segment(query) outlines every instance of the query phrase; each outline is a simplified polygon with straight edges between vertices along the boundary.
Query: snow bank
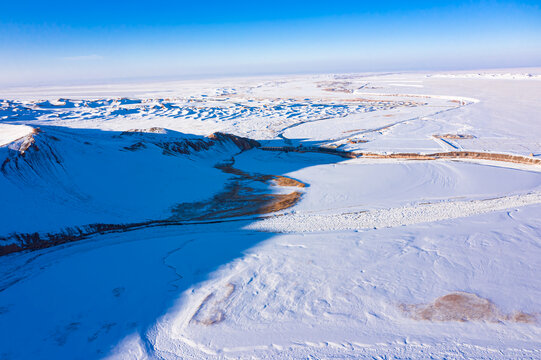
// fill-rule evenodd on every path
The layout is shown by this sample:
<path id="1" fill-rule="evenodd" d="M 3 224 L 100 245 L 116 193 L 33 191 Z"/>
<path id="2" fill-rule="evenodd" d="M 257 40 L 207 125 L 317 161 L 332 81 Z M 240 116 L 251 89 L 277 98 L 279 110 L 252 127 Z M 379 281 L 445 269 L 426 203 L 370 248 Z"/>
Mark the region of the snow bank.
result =
<path id="1" fill-rule="evenodd" d="M 0 124 L 0 146 L 4 146 L 22 138 L 33 133 L 34 129 L 32 127 L 24 125 L 20 125 Z"/>
<path id="2" fill-rule="evenodd" d="M 389 209 L 327 215 L 309 214 L 289 214 L 277 217 L 268 218 L 248 225 L 246 229 L 262 230 L 276 232 L 297 232 L 330 231 L 389 227 L 393 227 L 467 217 L 494 211 L 516 208 L 523 206 L 541 203 L 541 193 L 528 194 L 492 199 L 469 201 L 443 202 L 439 203 Z"/>

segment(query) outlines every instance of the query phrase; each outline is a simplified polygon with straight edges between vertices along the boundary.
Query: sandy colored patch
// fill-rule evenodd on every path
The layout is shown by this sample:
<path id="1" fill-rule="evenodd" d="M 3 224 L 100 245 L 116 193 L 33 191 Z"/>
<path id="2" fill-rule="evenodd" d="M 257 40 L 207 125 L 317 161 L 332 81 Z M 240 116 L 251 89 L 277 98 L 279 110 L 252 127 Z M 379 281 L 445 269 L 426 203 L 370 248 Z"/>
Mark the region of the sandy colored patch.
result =
<path id="1" fill-rule="evenodd" d="M 226 133 L 219 132 L 215 132 L 207 137 L 219 143 L 224 143 L 230 141 L 234 143 L 237 147 L 243 151 L 253 149 L 261 146 L 259 142 L 255 140 Z"/>
<path id="2" fill-rule="evenodd" d="M 433 303 L 412 305 L 403 304 L 399 307 L 411 318 L 417 320 L 440 321 L 458 321 L 462 322 L 471 321 L 481 321 L 494 322 L 507 321 L 525 323 L 536 323 L 536 315 L 517 312 L 507 315 L 502 313 L 490 300 L 482 298 L 472 293 L 460 292 L 455 292 L 435 299 Z"/>
<path id="3" fill-rule="evenodd" d="M 235 289 L 235 285 L 228 283 L 225 287 L 214 291 L 205 297 L 190 320 L 190 323 L 200 324 L 208 326 L 222 322 L 225 318 L 225 309 L 227 300 L 230 298 Z"/>
<path id="4" fill-rule="evenodd" d="M 451 99 L 453 100 L 449 100 L 449 102 L 458 104 L 458 105 L 462 106 L 467 104 L 467 102 L 463 100 Z"/>
<path id="5" fill-rule="evenodd" d="M 282 176 L 278 175 L 279 176 L 275 176 L 274 181 L 278 186 L 291 186 L 296 187 L 303 188 L 307 185 L 306 184 L 292 178 Z"/>
<path id="6" fill-rule="evenodd" d="M 521 312 L 514 312 L 514 313 L 507 315 L 507 320 L 514 322 L 521 323 L 536 323 L 537 319 L 535 315 Z"/>
<path id="7" fill-rule="evenodd" d="M 307 185 L 294 179 L 279 175 L 251 174 L 235 168 L 230 164 L 220 164 L 215 167 L 226 173 L 238 176 L 233 182 L 229 183 L 224 191 L 205 201 L 193 203 L 185 203 L 177 205 L 172 211 L 173 213 L 172 220 L 217 220 L 241 216 L 260 215 L 267 214 L 278 211 L 284 210 L 294 205 L 300 200 L 302 193 L 297 191 L 287 194 L 277 194 L 269 193 L 264 189 L 259 189 L 250 185 L 250 181 L 256 181 L 272 186 L 292 186 L 302 188 Z"/>
<path id="8" fill-rule="evenodd" d="M 307 185 L 292 178 L 280 175 L 253 174 L 251 174 L 235 168 L 231 166 L 231 164 L 220 164 L 215 167 L 226 173 L 236 175 L 246 179 L 267 183 L 271 180 L 270 185 L 283 186 L 291 186 L 303 188 Z"/>
<path id="9" fill-rule="evenodd" d="M 473 135 L 465 134 L 444 134 L 440 135 L 433 135 L 433 137 L 443 139 L 455 140 L 468 139 L 473 139 L 474 137 Z"/>
<path id="10" fill-rule="evenodd" d="M 447 152 L 428 154 L 406 153 L 385 154 L 367 153 L 355 153 L 359 157 L 363 157 L 383 159 L 400 159 L 423 160 L 433 160 L 442 158 L 459 159 L 487 160 L 514 163 L 541 165 L 541 159 L 537 159 L 530 157 L 519 155 L 515 155 L 496 153 L 490 153 L 467 151 L 450 151 L 452 152 Z"/>
<path id="11" fill-rule="evenodd" d="M 302 195 L 300 192 L 293 192 L 289 194 L 278 194 L 268 195 L 265 202 L 255 211 L 255 214 L 266 214 L 279 211 L 284 210 L 296 204 L 300 199 Z"/>
<path id="12" fill-rule="evenodd" d="M 352 151 L 345 151 L 338 149 L 336 145 L 330 145 L 318 147 L 294 147 L 290 146 L 270 147 L 260 147 L 261 150 L 268 151 L 293 152 L 306 153 L 310 152 L 315 153 L 322 153 L 336 155 L 346 158 L 358 158 L 393 159 L 416 160 L 457 159 L 462 159 L 485 160 L 514 163 L 533 165 L 541 165 L 541 159 L 535 158 L 532 153 L 530 156 L 516 155 L 497 153 L 466 151 L 453 151 L 427 154 L 413 153 L 399 153 L 385 154 L 371 153 Z"/>
<path id="13" fill-rule="evenodd" d="M 214 196 L 210 200 L 193 203 L 186 203 L 180 204 L 173 209 L 173 215 L 170 219 L 173 221 L 188 220 L 192 221 L 211 220 L 219 220 L 236 217 L 255 215 L 261 215 L 283 210 L 295 205 L 300 199 L 302 195 L 300 192 L 293 192 L 289 194 L 269 194 L 248 186 L 244 186 L 241 182 L 234 182 L 228 186 L 225 191 Z"/>
<path id="14" fill-rule="evenodd" d="M 367 143 L 368 141 L 369 140 L 357 139 L 348 139 L 347 142 L 351 144 Z"/>

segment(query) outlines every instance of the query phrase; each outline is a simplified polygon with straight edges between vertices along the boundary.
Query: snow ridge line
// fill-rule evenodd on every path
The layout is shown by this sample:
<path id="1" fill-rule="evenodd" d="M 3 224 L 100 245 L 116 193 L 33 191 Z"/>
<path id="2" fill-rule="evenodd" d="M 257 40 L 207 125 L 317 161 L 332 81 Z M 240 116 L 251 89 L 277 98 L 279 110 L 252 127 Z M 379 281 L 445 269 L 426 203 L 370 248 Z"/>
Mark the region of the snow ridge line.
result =
<path id="1" fill-rule="evenodd" d="M 367 211 L 361 211 L 353 213 L 327 214 L 288 214 L 281 216 L 270 217 L 248 225 L 247 229 L 264 231 L 281 232 L 309 232 L 366 229 L 376 228 L 393 227 L 446 220 L 471 216 L 502 210 L 541 203 L 541 192 L 532 193 L 480 200 L 448 202 L 443 202 L 404 207 Z"/>

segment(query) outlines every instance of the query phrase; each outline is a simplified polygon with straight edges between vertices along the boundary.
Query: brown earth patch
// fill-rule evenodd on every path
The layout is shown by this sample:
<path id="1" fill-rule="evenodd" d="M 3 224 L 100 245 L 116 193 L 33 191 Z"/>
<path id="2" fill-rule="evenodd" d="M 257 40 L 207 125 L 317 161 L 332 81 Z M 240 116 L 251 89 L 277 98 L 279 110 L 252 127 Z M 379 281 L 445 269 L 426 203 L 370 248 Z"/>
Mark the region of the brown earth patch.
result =
<path id="1" fill-rule="evenodd" d="M 347 142 L 351 144 L 367 143 L 368 141 L 369 140 L 357 139 L 348 139 Z"/>
<path id="2" fill-rule="evenodd" d="M 535 315 L 521 312 L 514 312 L 514 313 L 507 315 L 507 320 L 514 322 L 521 323 L 536 323 L 537 319 Z"/>
<path id="3" fill-rule="evenodd" d="M 541 159 L 519 155 L 469 151 L 453 151 L 427 154 L 411 153 L 400 153 L 386 154 L 370 153 L 351 151 L 344 151 L 331 146 L 323 147 L 303 147 L 282 146 L 278 147 L 261 147 L 260 149 L 266 151 L 276 151 L 307 153 L 309 152 L 336 155 L 346 158 L 362 158 L 360 157 L 379 159 L 394 159 L 417 160 L 455 159 L 462 159 L 485 160 L 533 165 L 541 165 Z"/>
<path id="4" fill-rule="evenodd" d="M 192 203 L 185 203 L 177 205 L 172 211 L 173 213 L 172 220 L 185 219 L 198 221 L 205 220 L 213 220 L 252 215 L 261 215 L 283 210 L 295 205 L 300 199 L 302 194 L 297 191 L 287 194 L 276 194 L 268 193 L 266 189 L 257 188 L 249 183 L 252 181 L 260 182 L 272 186 L 293 186 L 301 188 L 307 185 L 297 180 L 283 176 L 268 175 L 262 174 L 250 174 L 235 168 L 230 164 L 222 164 L 215 166 L 226 173 L 236 175 L 236 179 L 227 185 L 226 189 L 222 192 L 205 201 Z"/>
<path id="5" fill-rule="evenodd" d="M 283 186 L 293 186 L 301 188 L 305 188 L 306 184 L 292 178 L 287 177 L 279 175 L 252 174 L 251 174 L 235 168 L 230 164 L 220 164 L 215 167 L 226 173 L 236 175 L 246 179 L 267 183 L 272 185 Z M 272 180 L 274 182 L 268 182 Z"/>
<path id="6" fill-rule="evenodd" d="M 232 141 L 237 147 L 243 151 L 253 149 L 261 146 L 259 142 L 251 139 L 238 136 L 231 134 L 219 132 L 216 132 L 207 137 L 218 142 L 223 142 Z"/>
<path id="7" fill-rule="evenodd" d="M 461 322 L 474 321 L 481 321 L 494 322 L 507 321 L 525 323 L 535 323 L 537 320 L 535 315 L 521 312 L 516 312 L 512 314 L 502 314 L 500 310 L 490 300 L 482 298 L 472 293 L 460 292 L 455 292 L 435 299 L 434 302 L 427 304 L 417 304 L 413 305 L 407 304 L 402 304 L 398 307 L 409 317 L 416 320 L 437 321 L 457 321 Z"/>
<path id="8" fill-rule="evenodd" d="M 303 188 L 307 185 L 306 184 L 292 178 L 281 176 L 275 176 L 274 181 L 278 186 L 291 186 L 296 187 Z"/>
<path id="9" fill-rule="evenodd" d="M 229 299 L 236 288 L 234 284 L 228 283 L 224 288 L 218 289 L 207 296 L 205 298 L 199 306 L 189 322 L 208 326 L 222 322 L 225 318 L 225 309 L 227 300 Z"/>
<path id="10" fill-rule="evenodd" d="M 465 134 L 444 134 L 440 135 L 433 135 L 433 137 L 437 138 L 453 140 L 469 139 L 473 139 L 474 137 L 473 135 Z"/>
<path id="11" fill-rule="evenodd" d="M 407 153 L 384 154 L 368 153 L 355 153 L 359 157 L 363 157 L 383 159 L 400 159 L 423 160 L 432 160 L 444 158 L 457 159 L 487 160 L 513 163 L 541 165 L 541 159 L 537 159 L 520 155 L 515 155 L 496 153 L 491 153 L 468 151 L 452 151 L 448 152 L 427 154 Z"/>

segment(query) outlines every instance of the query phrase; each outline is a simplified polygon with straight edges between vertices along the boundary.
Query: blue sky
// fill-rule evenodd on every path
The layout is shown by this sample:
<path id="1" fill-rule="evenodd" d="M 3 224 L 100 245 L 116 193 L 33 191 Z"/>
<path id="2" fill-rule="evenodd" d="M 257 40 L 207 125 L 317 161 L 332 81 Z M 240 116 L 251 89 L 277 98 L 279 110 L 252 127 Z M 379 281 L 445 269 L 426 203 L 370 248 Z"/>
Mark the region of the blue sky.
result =
<path id="1" fill-rule="evenodd" d="M 311 1 L 133 1 L 22 1 L 3 2 L 0 6 L 0 84 L 41 84 L 95 82 L 134 78 L 171 78 L 286 73 L 345 72 L 480 68 L 522 66 L 541 66 L 541 9 L 539 2 L 529 1 L 440 2 L 436 1 Z"/>

